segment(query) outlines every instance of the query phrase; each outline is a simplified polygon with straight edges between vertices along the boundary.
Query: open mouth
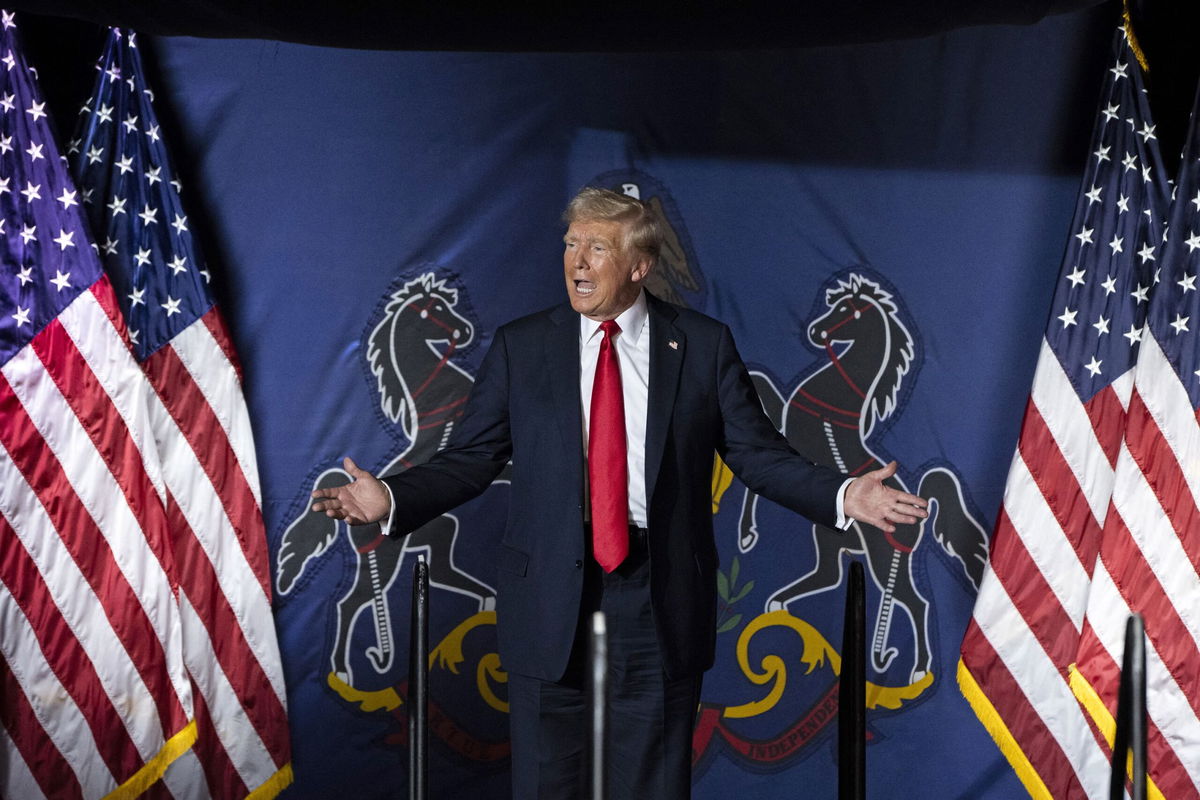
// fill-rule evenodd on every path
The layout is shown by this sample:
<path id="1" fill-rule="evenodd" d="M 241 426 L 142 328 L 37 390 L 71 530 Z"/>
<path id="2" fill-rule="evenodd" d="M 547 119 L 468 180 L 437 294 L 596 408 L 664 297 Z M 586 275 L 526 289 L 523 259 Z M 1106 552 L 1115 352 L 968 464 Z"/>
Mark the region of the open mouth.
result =
<path id="1" fill-rule="evenodd" d="M 585 280 L 575 280 L 574 283 L 576 292 L 581 295 L 590 295 L 596 288 L 593 282 Z"/>

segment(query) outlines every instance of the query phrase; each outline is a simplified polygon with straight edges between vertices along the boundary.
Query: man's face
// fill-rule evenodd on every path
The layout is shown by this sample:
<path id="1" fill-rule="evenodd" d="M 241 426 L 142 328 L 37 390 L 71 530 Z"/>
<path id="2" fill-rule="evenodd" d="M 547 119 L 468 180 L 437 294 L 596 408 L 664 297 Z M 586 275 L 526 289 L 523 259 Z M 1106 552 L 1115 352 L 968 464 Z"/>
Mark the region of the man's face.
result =
<path id="1" fill-rule="evenodd" d="M 567 292 L 574 310 L 591 319 L 601 321 L 615 318 L 632 305 L 640 290 L 641 283 L 649 273 L 651 264 L 648 257 L 635 249 L 625 247 L 626 223 L 606 220 L 581 220 L 571 223 L 564 237 L 564 270 Z"/>

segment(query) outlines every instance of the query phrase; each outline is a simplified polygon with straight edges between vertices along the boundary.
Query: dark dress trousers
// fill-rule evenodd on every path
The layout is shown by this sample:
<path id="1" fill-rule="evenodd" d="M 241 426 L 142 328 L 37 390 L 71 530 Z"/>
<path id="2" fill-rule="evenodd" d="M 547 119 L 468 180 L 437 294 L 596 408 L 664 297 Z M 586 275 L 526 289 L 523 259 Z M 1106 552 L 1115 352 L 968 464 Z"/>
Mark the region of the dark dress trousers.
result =
<path id="1" fill-rule="evenodd" d="M 556 682 L 566 674 L 579 622 L 588 554 L 584 513 L 585 470 L 580 398 L 579 315 L 566 303 L 501 326 L 483 362 L 465 411 L 445 447 L 428 462 L 384 479 L 395 497 L 392 535 L 402 535 L 481 493 L 511 458 L 511 493 L 507 524 L 496 558 L 499 655 L 509 673 Z M 836 515 L 836 493 L 846 476 L 806 460 L 792 450 L 766 417 L 727 326 L 701 314 L 671 305 L 647 294 L 651 342 L 646 444 L 647 539 L 651 609 L 664 671 L 670 680 L 699 675 L 713 663 L 715 643 L 717 555 L 712 528 L 711 475 L 715 451 L 750 489 L 816 522 L 832 526 Z"/>

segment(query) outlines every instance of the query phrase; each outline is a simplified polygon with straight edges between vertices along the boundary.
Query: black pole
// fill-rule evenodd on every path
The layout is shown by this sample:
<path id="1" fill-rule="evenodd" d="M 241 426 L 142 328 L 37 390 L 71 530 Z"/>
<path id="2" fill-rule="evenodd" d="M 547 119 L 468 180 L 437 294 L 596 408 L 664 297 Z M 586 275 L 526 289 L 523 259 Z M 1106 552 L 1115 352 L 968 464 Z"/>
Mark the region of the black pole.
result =
<path id="1" fill-rule="evenodd" d="M 866 677 L 865 672 L 865 585 L 863 565 L 855 560 L 850 566 L 844 621 L 842 648 L 842 660 L 839 684 L 838 736 L 839 800 L 865 800 L 865 743 L 866 739 L 865 718 Z"/>
<path id="2" fill-rule="evenodd" d="M 605 782 L 606 760 L 605 742 L 606 736 L 606 699 L 608 658 L 605 617 L 602 612 L 596 611 L 592 617 L 589 654 L 590 676 L 589 708 L 591 725 L 590 746 L 590 782 L 591 800 L 604 800 L 606 793 Z"/>
<path id="3" fill-rule="evenodd" d="M 408 693 L 409 771 L 409 800 L 428 800 L 428 668 L 429 646 L 428 640 L 429 608 L 428 566 L 422 556 L 414 567 L 410 633 L 410 656 Z"/>
<path id="4" fill-rule="evenodd" d="M 1120 800 L 1124 797 L 1127 767 L 1127 762 L 1131 761 L 1129 773 L 1131 783 L 1130 800 L 1146 800 L 1147 792 L 1146 754 L 1147 742 L 1146 709 L 1146 661 L 1144 621 L 1140 614 L 1132 614 L 1127 621 L 1122 669 L 1119 686 L 1116 722 L 1110 777 L 1110 800 Z"/>

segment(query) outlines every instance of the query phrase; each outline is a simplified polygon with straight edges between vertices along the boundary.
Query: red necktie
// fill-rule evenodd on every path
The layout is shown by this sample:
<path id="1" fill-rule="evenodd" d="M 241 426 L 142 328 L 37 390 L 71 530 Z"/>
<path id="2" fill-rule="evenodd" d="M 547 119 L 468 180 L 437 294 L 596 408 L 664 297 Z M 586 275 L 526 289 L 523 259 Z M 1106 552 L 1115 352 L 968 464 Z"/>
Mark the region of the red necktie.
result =
<path id="1" fill-rule="evenodd" d="M 594 558 L 606 572 L 612 572 L 628 555 L 628 473 L 626 449 L 626 432 L 620 372 L 613 337 L 620 329 L 614 320 L 607 320 L 600 325 L 605 337 L 601 342 L 592 392 L 588 444 L 588 461 Z"/>

